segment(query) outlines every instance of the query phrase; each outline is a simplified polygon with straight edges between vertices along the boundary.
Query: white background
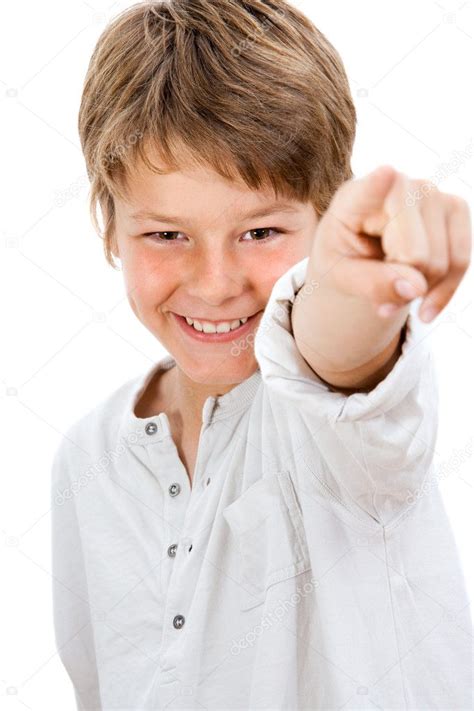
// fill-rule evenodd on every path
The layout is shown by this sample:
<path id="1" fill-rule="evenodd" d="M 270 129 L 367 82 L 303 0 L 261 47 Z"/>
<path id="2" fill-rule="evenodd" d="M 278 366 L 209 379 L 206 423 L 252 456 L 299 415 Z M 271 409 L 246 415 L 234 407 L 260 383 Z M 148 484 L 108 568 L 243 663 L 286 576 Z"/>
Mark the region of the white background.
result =
<path id="1" fill-rule="evenodd" d="M 126 300 L 121 272 L 114 272 L 103 259 L 102 244 L 89 222 L 87 180 L 77 132 L 77 117 L 84 76 L 93 47 L 106 23 L 131 3 L 29 1 L 4 5 L 0 33 L 1 184 L 0 249 L 1 317 L 0 382 L 1 442 L 0 549 L 2 578 L 0 608 L 0 706 L 1 710 L 67 711 L 75 708 L 71 686 L 55 648 L 52 619 L 50 540 L 50 461 L 67 427 L 126 380 L 150 367 L 165 351 L 135 317 Z M 340 53 L 346 67 L 359 119 L 352 167 L 357 177 L 386 162 L 411 176 L 431 179 L 443 191 L 456 193 L 472 203 L 472 72 L 471 2 L 332 0 L 317 2 L 295 2 L 327 36 Z M 434 324 L 428 334 L 438 363 L 440 390 L 440 432 L 435 454 L 440 481 L 471 594 L 474 589 L 473 540 L 472 417 L 472 269 L 453 300 Z"/>

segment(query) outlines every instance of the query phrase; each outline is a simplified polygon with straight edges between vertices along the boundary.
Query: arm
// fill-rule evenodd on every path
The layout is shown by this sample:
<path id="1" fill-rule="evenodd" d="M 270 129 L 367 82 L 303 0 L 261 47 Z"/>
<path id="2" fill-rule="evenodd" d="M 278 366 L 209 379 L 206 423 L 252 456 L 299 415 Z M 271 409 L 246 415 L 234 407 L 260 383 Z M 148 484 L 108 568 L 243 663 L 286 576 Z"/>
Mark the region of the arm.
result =
<path id="1" fill-rule="evenodd" d="M 432 463 L 437 433 L 437 386 L 435 370 L 426 329 L 411 309 L 404 329 L 400 355 L 385 378 L 368 392 L 357 392 L 347 395 L 343 388 L 328 385 L 311 368 L 298 349 L 291 324 L 292 308 L 305 283 L 309 258 L 305 258 L 288 271 L 276 283 L 266 309 L 264 320 L 255 340 L 255 352 L 270 401 L 276 398 L 271 409 L 281 417 L 282 422 L 278 425 L 279 445 L 285 453 L 295 445 L 295 433 L 288 428 L 288 422 L 295 418 L 298 422 L 296 468 L 302 475 L 300 493 L 317 499 L 324 505 L 329 490 L 357 519 L 366 516 L 386 526 L 412 505 L 417 491 L 421 490 L 432 474 Z"/>
<path id="2" fill-rule="evenodd" d="M 470 248 L 469 214 L 464 201 L 434 191 L 411 211 L 403 209 L 406 179 L 390 171 L 343 184 L 319 223 L 309 256 L 286 273 L 276 282 L 255 340 L 255 353 L 270 397 L 277 396 L 273 410 L 278 413 L 278 404 L 283 399 L 300 423 L 298 466 L 305 472 L 304 493 L 323 501 L 328 490 L 355 516 L 365 515 L 386 526 L 410 507 L 416 494 L 433 474 L 432 465 L 437 433 L 437 387 L 435 370 L 425 327 L 415 315 L 412 299 L 401 296 L 394 287 L 398 279 L 404 279 L 423 300 L 421 315 L 430 303 L 440 310 L 449 300 L 468 265 Z M 279 429 L 282 449 L 289 451 L 294 444 L 283 423 Z M 384 315 L 377 306 L 394 302 L 396 310 Z"/>
<path id="3" fill-rule="evenodd" d="M 413 203 L 407 198 L 420 181 L 411 181 L 387 166 L 361 179 L 344 183 L 335 195 L 317 230 L 309 259 L 305 283 L 295 299 L 291 316 L 293 333 L 300 353 L 311 368 L 327 384 L 347 393 L 372 390 L 388 374 L 400 355 L 410 303 L 414 298 L 423 297 L 420 317 L 429 322 L 428 307 L 435 306 L 437 314 L 448 303 L 468 266 L 470 253 L 470 222 L 466 203 L 455 196 L 446 195 L 433 188 L 429 196 Z"/>
<path id="4" fill-rule="evenodd" d="M 331 309 L 337 302 L 340 313 L 350 313 L 350 309 L 354 308 L 344 296 L 332 293 L 331 298 L 325 289 L 315 291 L 315 298 L 307 298 L 296 303 L 292 308 L 291 317 L 292 328 L 298 349 L 305 360 L 315 373 L 325 382 L 347 395 L 357 392 L 368 392 L 387 376 L 400 356 L 402 345 L 404 341 L 408 307 L 404 308 L 401 315 L 387 323 L 379 317 L 373 318 L 372 310 L 364 316 L 364 308 L 359 308 L 357 312 L 358 318 L 353 318 L 346 328 L 339 322 L 339 329 L 331 329 Z M 332 362 L 322 355 L 330 353 L 332 348 L 335 353 L 345 354 L 347 366 L 342 362 L 339 370 L 333 369 L 338 362 L 335 356 Z M 353 337 L 348 348 L 346 335 L 350 330 Z M 318 339 L 318 333 L 325 334 L 328 342 Z M 312 278 L 309 263 L 308 270 L 308 279 Z M 318 319 L 322 322 L 319 328 L 315 326 Z M 325 318 L 329 328 L 324 328 Z M 311 328 L 307 328 L 307 323 L 311 323 Z"/>

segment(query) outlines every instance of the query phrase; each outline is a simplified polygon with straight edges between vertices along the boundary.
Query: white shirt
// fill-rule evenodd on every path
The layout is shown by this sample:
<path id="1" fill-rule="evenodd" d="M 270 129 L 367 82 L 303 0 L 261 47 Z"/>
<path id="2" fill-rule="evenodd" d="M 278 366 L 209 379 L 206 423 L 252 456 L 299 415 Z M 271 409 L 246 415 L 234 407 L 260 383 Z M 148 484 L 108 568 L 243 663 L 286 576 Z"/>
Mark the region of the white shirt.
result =
<path id="1" fill-rule="evenodd" d="M 389 375 L 368 394 L 343 395 L 324 385 L 299 354 L 290 327 L 290 308 L 306 274 L 307 258 L 291 267 L 275 284 L 257 333 L 255 352 L 260 369 L 228 393 L 205 400 L 193 485 L 178 455 L 166 413 L 139 419 L 132 409 L 156 370 L 169 368 L 176 362 L 168 354 L 146 372 L 128 381 L 70 427 L 55 455 L 52 475 L 52 531 L 54 617 L 57 649 L 73 684 L 79 709 L 451 709 L 469 709 L 472 702 L 472 633 L 467 594 L 456 547 L 432 467 L 437 425 L 436 383 L 424 325 L 410 314 L 402 354 Z"/>

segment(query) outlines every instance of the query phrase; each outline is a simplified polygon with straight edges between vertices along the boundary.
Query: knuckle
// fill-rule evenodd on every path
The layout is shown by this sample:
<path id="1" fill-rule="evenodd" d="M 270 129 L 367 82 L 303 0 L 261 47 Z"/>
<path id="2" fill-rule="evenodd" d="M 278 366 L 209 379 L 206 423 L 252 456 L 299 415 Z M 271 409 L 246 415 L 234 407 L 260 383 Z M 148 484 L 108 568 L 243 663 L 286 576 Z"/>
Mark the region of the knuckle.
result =
<path id="1" fill-rule="evenodd" d="M 429 271 L 430 261 L 428 254 L 423 250 L 411 250 L 405 254 L 401 261 L 402 261 L 422 271 Z"/>
<path id="2" fill-rule="evenodd" d="M 469 206 L 466 200 L 460 196 L 455 194 L 448 194 L 448 198 L 452 208 L 461 211 L 469 213 Z"/>
<path id="3" fill-rule="evenodd" d="M 430 260 L 429 246 L 424 244 L 410 243 L 406 238 L 398 242 L 386 243 L 381 243 L 385 252 L 387 261 L 395 261 L 414 266 L 427 266 Z"/>
<path id="4" fill-rule="evenodd" d="M 426 272 L 433 278 L 438 279 L 446 275 L 448 271 L 448 264 L 446 260 L 440 259 L 431 260 L 427 267 Z"/>
<path id="5" fill-rule="evenodd" d="M 410 181 L 409 188 L 409 194 L 413 196 L 418 200 L 420 200 L 429 196 L 433 193 L 437 192 L 439 193 L 437 186 L 431 180 L 427 179 L 414 179 Z"/>
<path id="6" fill-rule="evenodd" d="M 431 180 L 427 178 L 424 178 L 415 180 L 416 185 L 418 189 L 422 191 L 427 193 L 435 191 L 439 191 L 435 183 Z"/>
<path id="7" fill-rule="evenodd" d="M 451 196 L 451 202 L 453 203 L 454 207 L 466 208 L 467 207 L 467 203 L 465 199 L 459 195 L 453 194 Z"/>
<path id="8" fill-rule="evenodd" d="M 457 275 L 461 275 L 465 273 L 469 267 L 471 263 L 471 259 L 469 255 L 465 256 L 458 256 L 452 260 L 452 271 Z"/>

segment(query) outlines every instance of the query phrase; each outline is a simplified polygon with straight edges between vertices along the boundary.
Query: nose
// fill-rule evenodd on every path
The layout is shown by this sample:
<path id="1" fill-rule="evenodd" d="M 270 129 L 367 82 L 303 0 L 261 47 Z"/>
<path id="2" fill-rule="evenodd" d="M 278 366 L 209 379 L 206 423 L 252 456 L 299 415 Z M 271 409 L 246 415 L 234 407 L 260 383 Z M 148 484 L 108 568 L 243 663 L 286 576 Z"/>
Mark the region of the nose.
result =
<path id="1" fill-rule="evenodd" d="M 189 261 L 188 270 L 189 280 L 186 286 L 187 291 L 190 296 L 208 305 L 218 307 L 228 300 L 239 296 L 242 292 L 245 277 L 241 264 L 230 248 L 216 247 L 203 247 L 189 255 Z"/>

